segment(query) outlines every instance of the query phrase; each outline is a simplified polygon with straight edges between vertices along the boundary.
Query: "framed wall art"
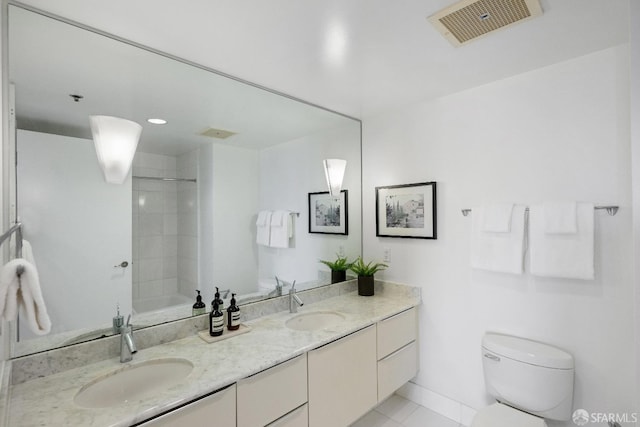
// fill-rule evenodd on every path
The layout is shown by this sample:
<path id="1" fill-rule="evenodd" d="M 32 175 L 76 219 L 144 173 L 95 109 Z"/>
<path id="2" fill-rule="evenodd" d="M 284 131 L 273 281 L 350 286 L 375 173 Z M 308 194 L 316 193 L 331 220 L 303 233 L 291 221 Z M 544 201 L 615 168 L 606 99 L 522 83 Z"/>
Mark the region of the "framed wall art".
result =
<path id="1" fill-rule="evenodd" d="M 309 193 L 308 197 L 309 205 L 309 233 L 330 234 L 348 235 L 348 190 L 342 190 L 339 197 L 332 197 L 329 192 L 325 192 Z"/>
<path id="2" fill-rule="evenodd" d="M 436 182 L 418 183 L 380 187 L 376 187 L 376 237 L 390 237 L 432 239 L 437 239 L 436 192 Z"/>

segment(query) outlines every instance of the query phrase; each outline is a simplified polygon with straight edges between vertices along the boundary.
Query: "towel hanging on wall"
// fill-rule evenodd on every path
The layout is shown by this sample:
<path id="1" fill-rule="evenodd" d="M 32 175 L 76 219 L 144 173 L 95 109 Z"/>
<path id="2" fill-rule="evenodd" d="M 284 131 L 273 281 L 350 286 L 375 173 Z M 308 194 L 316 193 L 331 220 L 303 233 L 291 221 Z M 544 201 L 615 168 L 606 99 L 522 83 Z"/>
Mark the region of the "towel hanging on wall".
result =
<path id="1" fill-rule="evenodd" d="M 507 230 L 505 215 L 506 205 L 501 208 L 481 207 L 473 208 L 471 247 L 471 267 L 479 269 L 506 273 L 519 274 L 523 273 L 525 245 L 525 206 L 513 205 L 508 223 L 508 232 L 499 232 L 485 231 L 486 224 L 490 224 L 489 229 Z M 498 218 L 487 218 L 494 214 Z"/>
<path id="2" fill-rule="evenodd" d="M 530 267 L 532 275 L 547 277 L 571 278 L 587 280 L 593 280 L 595 276 L 594 259 L 594 203 L 576 203 L 576 231 L 572 233 L 566 231 L 572 229 L 571 221 L 566 220 L 571 216 L 571 208 L 565 211 L 552 208 L 547 213 L 545 205 L 530 206 Z"/>
<path id="3" fill-rule="evenodd" d="M 293 227 L 292 212 L 284 210 L 273 211 L 271 219 L 270 240 L 270 246 L 277 248 L 290 248 L 290 240 L 293 236 Z"/>
<path id="4" fill-rule="evenodd" d="M 25 259 L 17 258 L 7 263 L 2 269 L 0 273 L 0 312 L 6 320 L 11 321 L 17 318 L 19 307 L 23 307 L 22 308 L 30 328 L 36 335 L 44 335 L 49 333 L 51 329 L 51 323 L 42 294 L 37 270 L 33 264 Z M 20 275 L 16 274 L 21 267 L 22 272 Z"/>
<path id="5" fill-rule="evenodd" d="M 267 210 L 263 210 L 258 213 L 256 224 L 256 243 L 265 246 L 269 246 L 270 242 L 270 238 L 271 220 L 272 212 Z"/>

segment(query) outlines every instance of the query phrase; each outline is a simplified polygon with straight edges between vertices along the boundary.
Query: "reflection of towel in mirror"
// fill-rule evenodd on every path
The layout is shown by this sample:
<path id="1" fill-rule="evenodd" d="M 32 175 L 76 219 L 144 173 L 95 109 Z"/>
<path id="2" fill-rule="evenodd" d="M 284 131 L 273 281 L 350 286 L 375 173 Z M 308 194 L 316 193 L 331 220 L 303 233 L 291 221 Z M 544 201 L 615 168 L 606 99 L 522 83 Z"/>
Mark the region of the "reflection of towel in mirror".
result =
<path id="1" fill-rule="evenodd" d="M 256 223 L 256 243 L 265 246 L 269 246 L 270 240 L 270 231 L 272 211 L 263 210 L 258 213 L 258 217 Z"/>
<path id="2" fill-rule="evenodd" d="M 35 334 L 42 335 L 49 333 L 51 329 L 51 324 L 44 301 L 40 287 L 38 273 L 34 265 L 24 259 L 18 258 L 7 263 L 2 269 L 0 276 L 0 312 L 6 320 L 14 320 L 17 318 L 18 306 L 22 306 L 24 314 L 31 329 Z M 23 270 L 22 274 L 18 276 L 17 271 L 20 266 Z"/>
<path id="3" fill-rule="evenodd" d="M 278 210 L 280 211 L 274 211 L 271 218 L 270 243 L 270 247 L 281 248 L 290 248 L 290 238 L 293 237 L 293 225 L 290 211 Z"/>

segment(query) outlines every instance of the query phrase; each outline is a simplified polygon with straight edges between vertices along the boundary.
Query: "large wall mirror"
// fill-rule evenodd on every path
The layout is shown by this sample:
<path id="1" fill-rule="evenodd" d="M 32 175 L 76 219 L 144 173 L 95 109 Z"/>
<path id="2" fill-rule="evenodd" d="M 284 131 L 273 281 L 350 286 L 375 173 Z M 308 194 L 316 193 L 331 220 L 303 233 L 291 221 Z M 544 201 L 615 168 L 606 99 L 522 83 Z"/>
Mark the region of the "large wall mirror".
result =
<path id="1" fill-rule="evenodd" d="M 338 253 L 354 258 L 361 254 L 361 122 L 308 104 L 17 5 L 9 5 L 9 81 L 15 107 L 15 140 L 9 142 L 17 154 L 12 212 L 24 225 L 24 236 L 32 246 L 44 296 L 53 326 L 49 336 L 34 336 L 22 321 L 15 329 L 13 357 L 102 337 L 111 333 L 111 321 L 118 308 L 123 316 L 133 313 L 133 327 L 144 327 L 190 316 L 198 289 L 209 308 L 216 287 L 236 293 L 241 304 L 272 297 L 280 292 L 276 279 L 285 287 L 295 280 L 301 289 L 329 284 L 329 273 L 317 260 L 334 258 Z M 105 183 L 99 168 L 89 125 L 89 115 L 107 115 L 130 119 L 144 126 L 131 173 L 123 185 Z M 309 221 L 324 213 L 319 205 L 309 208 L 309 193 L 327 191 L 322 160 L 330 157 L 348 160 L 343 186 L 348 197 L 348 234 L 309 233 Z M 292 236 L 286 249 L 257 244 L 257 216 L 260 211 L 291 211 Z M 165 125 L 150 124 L 147 119 L 166 119 Z"/>

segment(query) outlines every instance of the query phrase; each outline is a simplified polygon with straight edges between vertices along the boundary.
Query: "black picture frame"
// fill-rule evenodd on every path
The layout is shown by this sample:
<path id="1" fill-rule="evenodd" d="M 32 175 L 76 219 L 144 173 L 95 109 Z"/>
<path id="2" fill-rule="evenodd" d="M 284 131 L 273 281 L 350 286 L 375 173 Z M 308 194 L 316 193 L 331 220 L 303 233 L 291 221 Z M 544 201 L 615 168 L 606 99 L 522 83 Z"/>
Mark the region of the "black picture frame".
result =
<path id="1" fill-rule="evenodd" d="M 339 197 L 335 198 L 331 196 L 329 192 L 322 192 L 308 193 L 309 229 L 309 233 L 316 234 L 325 234 L 348 235 L 348 190 L 342 190 Z"/>
<path id="2" fill-rule="evenodd" d="M 376 237 L 384 237 L 427 239 L 437 240 L 437 213 L 436 182 L 424 182 L 418 183 L 376 187 Z"/>

